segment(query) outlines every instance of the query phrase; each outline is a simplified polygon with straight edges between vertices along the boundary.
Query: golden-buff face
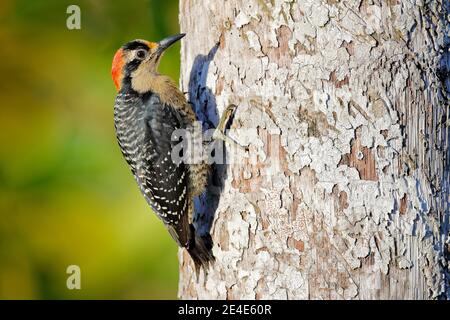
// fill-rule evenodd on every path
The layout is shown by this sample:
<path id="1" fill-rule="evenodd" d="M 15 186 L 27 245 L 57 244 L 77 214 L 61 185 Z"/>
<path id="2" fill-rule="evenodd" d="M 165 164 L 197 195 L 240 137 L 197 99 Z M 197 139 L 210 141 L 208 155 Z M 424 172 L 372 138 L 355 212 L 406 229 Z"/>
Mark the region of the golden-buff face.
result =
<path id="1" fill-rule="evenodd" d="M 131 73 L 131 85 L 134 90 L 139 93 L 144 93 L 152 89 L 152 85 L 159 80 L 159 74 L 157 70 L 159 63 L 160 59 L 162 55 L 150 54 L 148 58 L 141 63 L 136 70 Z"/>

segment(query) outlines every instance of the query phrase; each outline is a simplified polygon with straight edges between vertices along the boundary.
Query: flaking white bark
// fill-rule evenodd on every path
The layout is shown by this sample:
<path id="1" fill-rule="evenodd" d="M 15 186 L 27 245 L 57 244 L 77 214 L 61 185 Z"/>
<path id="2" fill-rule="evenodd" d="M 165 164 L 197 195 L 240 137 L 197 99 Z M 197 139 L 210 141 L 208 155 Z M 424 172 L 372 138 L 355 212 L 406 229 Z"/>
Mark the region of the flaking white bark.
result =
<path id="1" fill-rule="evenodd" d="M 232 125 L 230 135 L 241 144 L 250 146 L 250 155 L 238 154 L 230 166 L 217 166 L 209 193 L 198 201 L 196 221 L 199 228 L 207 229 L 210 224 L 216 262 L 205 279 L 203 273 L 198 282 L 190 259 L 180 251 L 180 274 L 179 297 L 193 299 L 421 299 L 449 297 L 448 249 L 449 241 L 449 59 L 448 55 L 449 9 L 445 1 L 385 0 L 318 1 L 308 0 L 180 0 L 180 31 L 187 33 L 182 45 L 181 85 L 202 118 L 215 123 L 223 110 L 230 102 L 239 106 Z"/>

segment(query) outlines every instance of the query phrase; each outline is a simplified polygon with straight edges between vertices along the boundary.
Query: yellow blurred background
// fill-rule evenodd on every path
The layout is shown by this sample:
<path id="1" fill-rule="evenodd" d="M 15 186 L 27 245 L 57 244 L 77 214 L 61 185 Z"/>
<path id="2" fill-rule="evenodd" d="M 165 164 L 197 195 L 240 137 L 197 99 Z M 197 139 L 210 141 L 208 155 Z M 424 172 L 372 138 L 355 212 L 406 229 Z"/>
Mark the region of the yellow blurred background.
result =
<path id="1" fill-rule="evenodd" d="M 113 109 L 115 90 L 110 76 L 111 60 L 116 50 L 125 42 L 137 38 L 155 41 L 178 32 L 178 1 L 140 0 L 113 1 L 101 0 L 80 1 L 50 0 L 0 0 L 0 124 L 0 299 L 155 299 L 176 298 L 178 277 L 177 248 L 160 222 L 153 214 L 141 195 L 121 155 L 115 139 L 113 123 Z M 178 79 L 179 69 L 179 43 L 166 52 L 160 67 L 161 72 Z M 66 286 L 66 267 L 73 264 L 81 267 L 81 290 L 68 290 Z M 67 7 L 76 3 L 81 9 L 81 30 L 66 29 Z"/>

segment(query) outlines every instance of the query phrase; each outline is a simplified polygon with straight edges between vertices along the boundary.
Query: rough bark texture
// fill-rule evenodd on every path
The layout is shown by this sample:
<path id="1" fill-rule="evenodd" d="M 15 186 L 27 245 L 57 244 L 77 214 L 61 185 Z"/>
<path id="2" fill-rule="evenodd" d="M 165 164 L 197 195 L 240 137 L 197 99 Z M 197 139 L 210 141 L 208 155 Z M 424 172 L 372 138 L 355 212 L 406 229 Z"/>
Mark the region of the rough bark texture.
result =
<path id="1" fill-rule="evenodd" d="M 216 167 L 209 192 L 196 203 L 196 223 L 204 232 L 210 228 L 217 260 L 206 278 L 202 274 L 197 282 L 192 262 L 180 251 L 180 274 L 179 297 L 193 299 L 424 299 L 449 297 L 448 249 L 449 243 L 449 151 L 448 54 L 449 10 L 447 1 L 378 0 L 316 0 L 180 0 L 180 30 L 188 34 L 182 44 L 182 64 L 181 87 L 188 95 L 198 114 L 215 124 L 223 109 L 231 102 L 239 106 L 229 134 L 242 145 L 250 145 L 250 155 L 240 154 L 228 158 L 233 164 Z"/>

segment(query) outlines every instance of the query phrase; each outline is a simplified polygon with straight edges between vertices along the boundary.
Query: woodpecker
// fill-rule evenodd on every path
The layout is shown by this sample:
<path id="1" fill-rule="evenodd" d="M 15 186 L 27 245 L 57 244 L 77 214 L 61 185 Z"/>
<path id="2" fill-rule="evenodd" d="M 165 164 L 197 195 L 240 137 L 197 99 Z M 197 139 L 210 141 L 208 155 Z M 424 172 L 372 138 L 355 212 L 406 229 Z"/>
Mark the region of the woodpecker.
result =
<path id="1" fill-rule="evenodd" d="M 193 199 L 204 192 L 211 168 L 205 161 L 193 164 L 189 164 L 172 160 L 171 153 L 177 141 L 172 141 L 173 132 L 179 129 L 192 130 L 197 119 L 192 107 L 173 81 L 168 77 L 158 72 L 158 65 L 165 50 L 186 35 L 180 34 L 163 39 L 156 43 L 138 39 L 125 44 L 114 55 L 112 66 L 112 77 L 118 93 L 115 101 L 114 112 L 114 121 L 117 140 L 122 153 L 144 197 L 180 247 L 186 248 L 193 260 L 197 273 L 201 266 L 206 269 L 214 260 L 210 244 L 196 232 L 192 219 L 194 208 Z"/>

